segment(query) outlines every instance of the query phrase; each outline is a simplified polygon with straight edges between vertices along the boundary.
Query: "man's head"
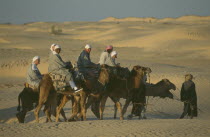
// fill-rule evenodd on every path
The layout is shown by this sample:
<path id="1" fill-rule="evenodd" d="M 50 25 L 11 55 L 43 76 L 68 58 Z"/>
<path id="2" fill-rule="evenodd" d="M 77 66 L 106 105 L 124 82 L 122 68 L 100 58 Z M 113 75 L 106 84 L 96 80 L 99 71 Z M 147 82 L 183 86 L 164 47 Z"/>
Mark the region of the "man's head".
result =
<path id="1" fill-rule="evenodd" d="M 106 47 L 106 51 L 109 53 L 111 53 L 113 51 L 113 47 L 114 46 L 110 45 Z"/>
<path id="2" fill-rule="evenodd" d="M 57 44 L 54 48 L 55 51 L 58 55 L 61 51 L 61 47 L 58 45 Z"/>
<path id="3" fill-rule="evenodd" d="M 89 53 L 91 52 L 91 47 L 92 49 L 91 45 L 87 44 L 86 43 L 85 50 L 88 54 Z"/>
<path id="4" fill-rule="evenodd" d="M 117 52 L 116 51 L 112 51 L 111 54 L 112 59 L 113 58 L 117 58 Z"/>
<path id="5" fill-rule="evenodd" d="M 185 77 L 185 81 L 188 81 L 193 79 L 193 75 L 191 74 L 186 74 Z"/>
<path id="6" fill-rule="evenodd" d="M 33 63 L 37 65 L 40 64 L 40 57 L 39 56 L 35 56 L 32 61 Z"/>
<path id="7" fill-rule="evenodd" d="M 57 44 L 55 44 L 53 43 L 50 48 L 51 51 L 54 51 L 54 49 Z"/>

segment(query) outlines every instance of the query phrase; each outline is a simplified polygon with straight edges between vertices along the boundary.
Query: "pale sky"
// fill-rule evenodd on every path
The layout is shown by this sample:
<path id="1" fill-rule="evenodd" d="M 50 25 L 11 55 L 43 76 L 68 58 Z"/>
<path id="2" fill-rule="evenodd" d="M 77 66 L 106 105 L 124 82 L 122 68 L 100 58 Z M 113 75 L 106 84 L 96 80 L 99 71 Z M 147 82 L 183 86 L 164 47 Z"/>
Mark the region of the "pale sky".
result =
<path id="1" fill-rule="evenodd" d="M 173 17 L 179 17 L 185 15 L 191 15 L 210 16 L 210 0 L 0 0 L 0 23 L 8 23 L 20 24 L 30 22 L 44 21 L 45 22 L 54 21 L 52 22 L 75 21 L 97 21 L 111 16 L 119 18 L 128 17 L 154 17 L 158 18 Z"/>

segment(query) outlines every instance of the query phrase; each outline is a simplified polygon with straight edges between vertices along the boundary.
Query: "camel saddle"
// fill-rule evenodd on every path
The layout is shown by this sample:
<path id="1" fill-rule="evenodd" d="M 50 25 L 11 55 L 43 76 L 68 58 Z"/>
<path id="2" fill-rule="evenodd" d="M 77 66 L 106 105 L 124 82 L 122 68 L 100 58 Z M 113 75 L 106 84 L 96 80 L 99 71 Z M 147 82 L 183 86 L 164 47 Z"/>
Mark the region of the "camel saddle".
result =
<path id="1" fill-rule="evenodd" d="M 53 74 L 51 73 L 49 74 L 53 82 L 53 85 L 56 91 L 65 91 L 66 87 L 68 86 L 65 80 L 66 77 L 62 75 L 58 74 Z"/>

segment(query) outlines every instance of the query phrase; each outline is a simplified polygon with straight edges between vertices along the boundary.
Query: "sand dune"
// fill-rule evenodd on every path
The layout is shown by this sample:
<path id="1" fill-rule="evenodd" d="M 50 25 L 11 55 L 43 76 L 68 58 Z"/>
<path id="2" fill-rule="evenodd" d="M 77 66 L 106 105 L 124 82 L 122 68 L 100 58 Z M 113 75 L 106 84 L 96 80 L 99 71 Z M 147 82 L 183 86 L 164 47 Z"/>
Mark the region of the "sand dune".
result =
<path id="1" fill-rule="evenodd" d="M 175 21 L 182 22 L 193 22 L 191 21 L 195 22 L 208 21 L 210 20 L 210 16 L 196 16 L 191 15 L 187 16 L 184 16 L 176 18 L 166 18 L 160 19 L 152 17 L 148 18 L 149 17 L 145 18 L 129 17 L 124 18 L 120 18 L 110 17 L 100 20 L 102 22 L 145 22 L 149 23 L 158 22 L 177 22 Z"/>
<path id="2" fill-rule="evenodd" d="M 209 121 L 210 123 L 210 111 L 209 102 L 210 76 L 209 70 L 210 52 L 210 17 L 190 16 L 184 16 L 177 18 L 166 18 L 162 19 L 150 18 L 128 18 L 118 19 L 113 17 L 107 18 L 98 22 L 66 22 L 62 23 L 48 22 L 41 22 L 27 23 L 23 25 L 12 25 L 0 24 L 0 122 L 0 136 L 210 136 Z M 45 123 L 46 116 L 41 112 L 40 124 L 35 123 L 33 111 L 29 112 L 26 117 L 27 124 L 18 124 L 17 119 L 15 118 L 17 103 L 17 97 L 23 88 L 26 72 L 32 58 L 38 54 L 41 58 L 41 63 L 38 67 L 42 73 L 47 73 L 49 49 L 52 42 L 61 45 L 62 49 L 61 55 L 65 61 L 70 60 L 75 63 L 78 56 L 83 49 L 84 45 L 88 43 L 93 46 L 91 54 L 92 61 L 96 63 L 99 61 L 99 57 L 106 45 L 113 45 L 118 54 L 117 62 L 120 62 L 122 66 L 131 68 L 137 64 L 150 67 L 153 71 L 151 75 L 151 82 L 155 83 L 166 77 L 177 86 L 177 91 L 172 91 L 175 96 L 179 98 L 181 84 L 184 80 L 185 73 L 192 73 L 195 77 L 196 88 L 198 97 L 199 117 L 192 120 L 188 118 L 181 120 L 178 119 L 183 110 L 183 105 L 180 101 L 168 99 L 153 98 L 149 98 L 149 103 L 147 111 L 147 120 L 139 120 L 136 117 L 129 121 L 126 116 L 131 112 L 131 105 L 130 105 L 123 121 L 113 119 L 114 111 L 113 103 L 109 98 L 106 105 L 103 121 L 97 120 L 89 108 L 87 114 L 88 121 L 82 122 L 83 121 L 68 123 L 64 122 L 54 123 Z M 51 34 L 49 29 L 54 25 L 62 29 L 62 34 L 58 35 Z M 69 101 L 64 109 L 68 118 L 71 113 L 71 104 Z M 122 98 L 121 103 L 126 102 Z"/>
<path id="3" fill-rule="evenodd" d="M 5 44 L 9 43 L 10 43 L 10 42 L 6 40 L 1 38 L 0 41 L 0 43 L 7 43 Z"/>

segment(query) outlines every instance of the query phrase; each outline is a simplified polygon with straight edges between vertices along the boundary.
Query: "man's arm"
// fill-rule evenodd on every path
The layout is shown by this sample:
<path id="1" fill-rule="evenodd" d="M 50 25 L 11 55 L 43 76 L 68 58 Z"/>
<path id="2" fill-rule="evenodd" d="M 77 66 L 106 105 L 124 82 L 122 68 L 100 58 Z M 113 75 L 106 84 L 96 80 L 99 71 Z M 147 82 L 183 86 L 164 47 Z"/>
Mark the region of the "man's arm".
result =
<path id="1" fill-rule="evenodd" d="M 59 68 L 66 68 L 66 64 L 62 59 L 59 54 L 58 56 L 57 54 L 57 57 L 55 54 L 54 58 L 55 62 L 59 65 Z"/>
<path id="2" fill-rule="evenodd" d="M 95 65 L 95 64 L 91 62 L 87 55 L 83 55 L 83 63 L 84 67 L 94 67 Z"/>

